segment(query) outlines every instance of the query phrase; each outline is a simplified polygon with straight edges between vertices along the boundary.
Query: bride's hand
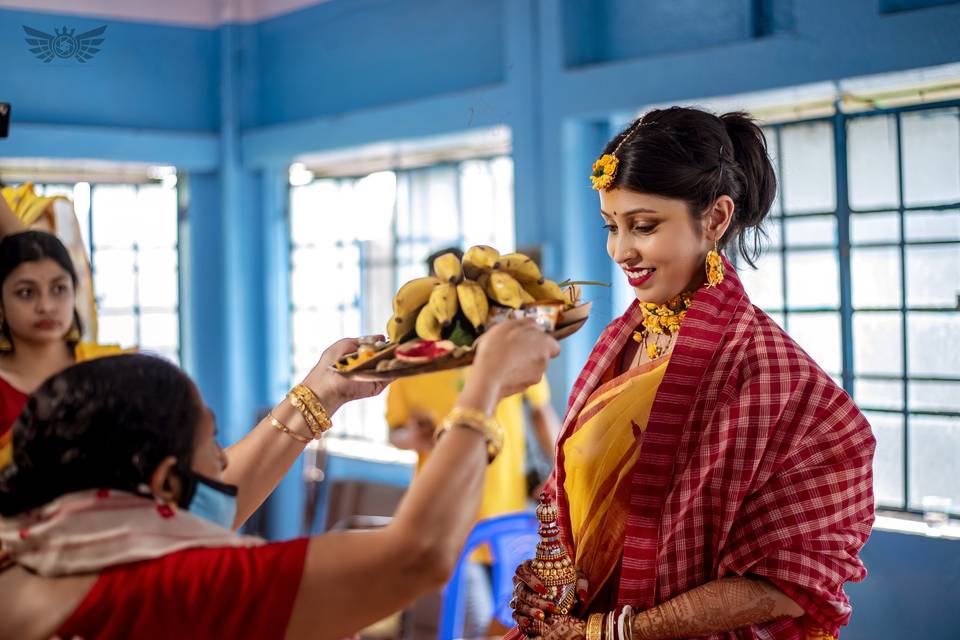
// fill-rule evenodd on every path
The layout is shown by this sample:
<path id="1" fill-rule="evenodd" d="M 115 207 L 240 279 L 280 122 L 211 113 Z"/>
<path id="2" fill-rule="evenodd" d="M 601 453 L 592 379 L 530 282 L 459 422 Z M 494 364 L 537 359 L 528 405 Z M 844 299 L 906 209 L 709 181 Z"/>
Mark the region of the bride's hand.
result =
<path id="1" fill-rule="evenodd" d="M 359 349 L 359 340 L 354 338 L 340 339 L 324 351 L 318 362 L 302 382 L 317 395 L 330 417 L 341 406 L 350 401 L 377 395 L 387 386 L 387 382 L 362 382 L 348 378 L 334 371 L 332 367 L 340 358 Z"/>
<path id="2" fill-rule="evenodd" d="M 586 636 L 586 622 L 577 618 L 569 616 L 557 616 L 546 622 L 542 622 L 536 625 L 537 629 L 533 637 L 543 640 L 585 640 Z"/>
<path id="3" fill-rule="evenodd" d="M 531 560 L 526 560 L 517 567 L 513 580 L 514 584 L 514 596 L 510 603 L 511 608 L 515 610 L 512 616 L 521 630 L 531 636 L 540 635 L 537 631 L 541 621 L 552 619 L 556 612 L 556 608 L 553 603 L 545 599 L 546 587 L 533 571 Z M 583 608 L 583 604 L 586 600 L 589 584 L 583 573 L 578 570 L 578 577 L 576 586 L 577 596 L 577 605 L 573 607 L 574 612 Z"/>

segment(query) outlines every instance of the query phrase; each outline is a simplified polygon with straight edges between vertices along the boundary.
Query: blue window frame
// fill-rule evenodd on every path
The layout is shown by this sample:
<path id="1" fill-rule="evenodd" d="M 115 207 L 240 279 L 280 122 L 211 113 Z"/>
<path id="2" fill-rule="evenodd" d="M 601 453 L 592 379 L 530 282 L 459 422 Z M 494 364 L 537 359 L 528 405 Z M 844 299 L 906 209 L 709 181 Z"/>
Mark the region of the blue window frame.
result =
<path id="1" fill-rule="evenodd" d="M 300 380 L 317 361 L 324 347 L 345 335 L 382 334 L 392 312 L 391 301 L 400 283 L 426 274 L 425 258 L 440 247 L 490 244 L 505 252 L 514 250 L 513 168 L 511 158 L 502 155 L 352 177 L 320 178 L 290 188 L 291 383 Z M 381 442 L 386 441 L 383 396 L 345 406 L 333 433 L 344 437 Z"/>
<path id="2" fill-rule="evenodd" d="M 35 188 L 40 195 L 64 195 L 72 200 L 89 258 L 93 277 L 98 319 L 98 342 L 105 344 L 118 344 L 162 356 L 178 364 L 180 360 L 179 271 L 178 203 L 175 181 L 169 180 L 163 183 L 127 184 L 86 183 L 37 184 Z"/>

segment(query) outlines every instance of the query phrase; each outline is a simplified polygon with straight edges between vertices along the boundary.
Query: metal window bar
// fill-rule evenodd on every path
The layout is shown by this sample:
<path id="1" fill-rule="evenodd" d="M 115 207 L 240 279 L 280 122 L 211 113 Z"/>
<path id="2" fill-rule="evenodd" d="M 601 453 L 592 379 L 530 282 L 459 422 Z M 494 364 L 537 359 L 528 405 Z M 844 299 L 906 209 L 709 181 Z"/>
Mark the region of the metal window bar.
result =
<path id="1" fill-rule="evenodd" d="M 480 161 L 491 163 L 505 156 L 499 155 L 490 155 L 453 162 L 444 162 L 428 167 L 393 170 L 397 177 L 397 197 L 394 202 L 390 230 L 390 257 L 386 259 L 373 259 L 366 256 L 362 241 L 350 240 L 359 246 L 359 269 L 361 285 L 365 281 L 369 268 L 390 267 L 394 290 L 398 289 L 400 267 L 409 266 L 409 257 L 401 258 L 402 248 L 433 243 L 438 239 L 416 233 L 415 220 L 411 219 L 411 231 L 406 234 L 400 233 L 400 213 L 401 181 L 407 181 L 405 214 L 414 217 L 413 194 L 409 184 L 410 178 L 425 171 L 451 167 L 455 169 L 454 184 L 454 199 L 456 203 L 457 237 L 443 241 L 462 244 L 465 238 L 464 227 L 464 199 L 461 181 L 464 163 Z M 296 249 L 319 249 L 327 247 L 309 238 L 295 240 L 291 234 L 288 239 L 289 257 L 288 269 L 293 273 L 293 254 Z M 313 305 L 294 305 L 292 294 L 292 278 L 287 278 L 289 301 L 288 320 L 292 333 L 294 314 L 299 311 L 313 310 Z M 365 433 L 364 424 L 355 428 L 348 428 L 339 432 L 342 437 L 372 440 L 370 433 Z M 338 188 L 357 182 L 366 175 L 330 178 L 318 177 L 309 185 L 321 180 L 333 180 Z M 291 382 L 296 374 L 296 345 L 291 342 L 291 365 L 289 374 Z M 362 297 L 356 297 L 354 303 L 360 312 L 362 327 L 367 313 L 362 302 Z M 287 206 L 288 217 L 292 212 L 292 206 Z M 342 304 L 338 310 L 342 314 L 345 309 Z M 291 187 L 288 191 L 290 195 L 296 187 Z"/>
<path id="2" fill-rule="evenodd" d="M 134 328 L 135 344 L 140 345 L 142 334 L 142 312 L 171 312 L 177 315 L 177 334 L 182 337 L 180 313 L 180 288 L 179 265 L 177 270 L 178 290 L 177 304 L 170 307 L 143 307 L 140 303 L 140 292 L 139 273 L 140 251 L 139 244 L 135 241 L 130 248 L 134 257 L 134 302 L 132 307 L 119 309 L 100 309 L 98 304 L 97 317 L 104 316 L 131 314 L 134 319 Z M 90 185 L 89 204 L 86 217 L 88 234 L 86 247 L 88 255 L 91 276 L 95 283 L 97 266 L 95 257 L 98 249 L 113 248 L 98 246 L 95 237 L 94 218 L 95 220 L 94 194 L 97 189 L 106 186 L 133 186 L 138 196 L 142 185 L 122 183 L 97 183 Z M 39 194 L 45 195 L 48 190 L 58 187 L 66 187 L 68 184 L 36 183 L 35 188 Z M 178 364 L 182 354 L 182 340 L 178 340 L 175 353 Z M 180 246 L 179 239 L 179 224 L 177 221 L 177 239 L 173 250 L 179 255 Z M 73 183 L 71 191 L 75 191 L 77 183 Z M 179 222 L 179 211 L 174 219 Z"/>

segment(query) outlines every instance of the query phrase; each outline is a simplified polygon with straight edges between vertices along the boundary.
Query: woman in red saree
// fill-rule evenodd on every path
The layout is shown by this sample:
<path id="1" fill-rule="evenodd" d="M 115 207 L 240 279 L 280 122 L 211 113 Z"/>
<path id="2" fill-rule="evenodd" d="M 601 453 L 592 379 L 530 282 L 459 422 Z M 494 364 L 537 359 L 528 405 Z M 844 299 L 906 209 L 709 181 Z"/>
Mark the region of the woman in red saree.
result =
<path id="1" fill-rule="evenodd" d="M 750 265 L 757 254 L 756 234 L 774 199 L 776 184 L 762 131 L 743 113 L 716 115 L 693 109 L 673 108 L 648 112 L 608 144 L 592 175 L 608 237 L 608 251 L 635 290 L 637 300 L 603 332 L 573 388 L 558 445 L 554 483 L 563 538 L 582 576 L 575 616 L 557 616 L 529 562 L 518 567 L 514 605 L 518 627 L 511 636 L 597 640 L 698 638 L 803 640 L 835 637 L 852 614 L 843 583 L 861 580 L 866 573 L 858 555 L 873 525 L 872 462 L 875 443 L 868 423 L 849 397 L 761 310 L 752 305 L 732 267 L 718 252 L 733 243 Z"/>
<path id="2" fill-rule="evenodd" d="M 145 355 L 120 355 L 74 365 L 48 379 L 31 397 L 15 425 L 13 462 L 0 472 L 0 640 L 46 640 L 52 637 L 98 639 L 232 638 L 338 640 L 402 608 L 448 581 L 479 508 L 486 467 L 502 449 L 503 430 L 491 416 L 499 401 L 537 382 L 560 345 L 528 320 L 510 320 L 490 329 L 478 344 L 475 364 L 453 409 L 440 425 L 438 443 L 387 527 L 368 531 L 346 531 L 269 544 L 231 531 L 252 488 L 249 481 L 234 485 L 229 471 L 236 462 L 216 444 L 214 419 L 192 381 L 171 363 Z M 383 385 L 350 380 L 337 376 L 315 390 L 287 418 L 281 406 L 273 414 L 273 439 L 303 445 L 321 414 L 329 420 L 344 402 L 368 396 Z M 326 352 L 318 367 L 327 372 L 344 353 L 334 346 Z M 255 436 L 247 445 L 268 455 L 271 441 Z M 268 473 L 240 465 L 240 475 Z"/>

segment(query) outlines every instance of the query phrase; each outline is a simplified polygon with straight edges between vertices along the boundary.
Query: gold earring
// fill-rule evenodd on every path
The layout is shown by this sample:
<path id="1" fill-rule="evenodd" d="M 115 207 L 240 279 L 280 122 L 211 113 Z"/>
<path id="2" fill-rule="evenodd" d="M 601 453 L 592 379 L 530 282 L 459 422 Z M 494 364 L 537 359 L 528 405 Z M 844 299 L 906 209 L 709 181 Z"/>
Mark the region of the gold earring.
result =
<path id="1" fill-rule="evenodd" d="M 73 343 L 78 343 L 81 339 L 81 335 L 79 327 L 75 318 L 74 321 L 70 329 L 66 335 L 64 339 L 68 342 Z"/>
<path id="2" fill-rule="evenodd" d="M 12 343 L 3 330 L 5 326 L 5 318 L 1 310 L 0 312 L 0 353 L 7 353 L 13 351 L 13 345 Z"/>
<path id="3" fill-rule="evenodd" d="M 709 251 L 706 258 L 707 287 L 714 287 L 723 282 L 724 276 L 724 267 L 719 253 L 718 242 L 715 241 L 713 250 Z"/>

